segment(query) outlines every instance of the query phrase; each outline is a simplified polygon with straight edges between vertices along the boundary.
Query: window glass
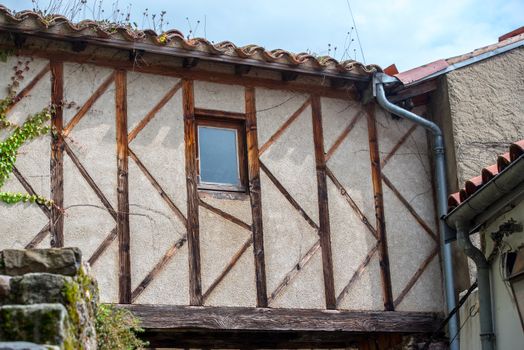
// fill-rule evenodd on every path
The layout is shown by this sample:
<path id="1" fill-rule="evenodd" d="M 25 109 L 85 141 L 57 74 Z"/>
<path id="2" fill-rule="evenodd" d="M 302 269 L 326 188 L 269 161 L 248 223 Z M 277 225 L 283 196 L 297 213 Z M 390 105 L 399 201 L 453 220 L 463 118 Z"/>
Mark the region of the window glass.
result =
<path id="1" fill-rule="evenodd" d="M 226 184 L 236 186 L 240 185 L 237 144 L 237 129 L 231 129 L 206 126 L 198 126 L 198 133 L 199 158 L 200 170 L 200 181 L 204 183 Z"/>

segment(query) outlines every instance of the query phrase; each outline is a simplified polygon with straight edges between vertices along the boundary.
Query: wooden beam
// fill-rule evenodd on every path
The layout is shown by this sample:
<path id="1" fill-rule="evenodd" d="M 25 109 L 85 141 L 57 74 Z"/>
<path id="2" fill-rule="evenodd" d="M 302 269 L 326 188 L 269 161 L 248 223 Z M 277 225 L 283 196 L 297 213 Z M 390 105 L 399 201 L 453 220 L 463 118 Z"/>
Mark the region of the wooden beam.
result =
<path id="1" fill-rule="evenodd" d="M 264 164 L 261 160 L 260 162 L 259 160 L 260 168 L 268 177 L 282 194 L 288 201 L 299 213 L 308 223 L 312 227 L 316 230 L 319 230 L 319 227 L 314 221 L 291 195 L 276 178 L 271 172 Z"/>
<path id="2" fill-rule="evenodd" d="M 268 307 L 265 262 L 262 211 L 261 185 L 260 182 L 260 166 L 258 142 L 255 91 L 253 87 L 247 87 L 245 91 L 246 129 L 246 139 L 247 149 L 248 171 L 249 193 L 252 212 L 252 222 L 253 248 L 255 268 L 257 292 L 257 307 Z"/>
<path id="3" fill-rule="evenodd" d="M 68 144 L 68 142 L 64 140 L 63 145 L 65 152 L 70 158 L 77 168 L 83 177 L 90 186 L 106 209 L 107 209 L 109 213 L 116 221 L 117 219 L 117 214 L 115 210 L 109 201 L 102 192 L 101 190 L 87 171 L 80 161 L 76 155 L 72 150 Z"/>
<path id="4" fill-rule="evenodd" d="M 368 229 L 373 236 L 377 239 L 379 238 L 375 229 L 371 224 L 369 220 L 358 206 L 356 203 L 330 169 L 326 165 L 326 174 L 337 188 L 342 196 L 344 197 L 357 216 L 359 217 L 361 221 Z"/>
<path id="5" fill-rule="evenodd" d="M 411 135 L 415 130 L 417 128 L 418 124 L 413 124 L 408 130 L 395 145 L 386 157 L 382 160 L 381 164 L 381 168 L 383 168 L 392 157 Z"/>
<path id="6" fill-rule="evenodd" d="M 50 227 L 50 222 L 48 222 L 35 236 L 25 247 L 25 249 L 31 249 L 35 248 L 38 244 L 42 242 L 49 233 Z"/>
<path id="7" fill-rule="evenodd" d="M 102 242 L 93 253 L 89 259 L 88 260 L 89 263 L 92 267 L 95 263 L 110 245 L 117 237 L 117 229 L 115 226 L 110 232 Z"/>
<path id="8" fill-rule="evenodd" d="M 382 292 L 384 307 L 385 311 L 390 311 L 394 310 L 390 272 L 387 240 L 384 209 L 382 185 L 382 180 L 380 162 L 380 158 L 375 116 L 375 105 L 371 103 L 365 106 L 367 116 L 368 132 L 371 165 L 375 207 L 376 223 L 376 228 L 378 239 L 378 246 L 380 272 L 382 284 Z"/>
<path id="9" fill-rule="evenodd" d="M 348 126 L 346 127 L 335 141 L 331 147 L 326 153 L 326 162 L 332 157 L 335 152 L 346 138 L 354 127 L 364 112 L 361 110 L 357 112 L 357 113 L 352 119 Z"/>
<path id="10" fill-rule="evenodd" d="M 293 82 L 286 82 L 276 79 L 242 76 L 234 74 L 216 72 L 194 69 L 189 70 L 182 67 L 171 66 L 167 65 L 140 65 L 133 61 L 127 61 L 112 59 L 105 57 L 97 57 L 91 54 L 76 54 L 72 52 L 65 52 L 61 50 L 22 49 L 17 51 L 19 54 L 78 63 L 83 64 L 91 64 L 118 69 L 123 69 L 131 71 L 175 77 L 191 80 L 198 80 L 231 85 L 237 85 L 251 87 L 261 87 L 266 89 L 292 91 L 300 93 L 315 94 L 325 97 L 337 98 L 345 100 L 359 101 L 360 97 L 358 93 L 355 89 L 336 89 L 324 84 L 312 84 Z M 0 48 L 8 49 L 12 46 L 4 45 L 0 45 Z M 363 78 L 367 81 L 369 77 Z"/>
<path id="11" fill-rule="evenodd" d="M 116 115 L 116 132 L 117 154 L 117 198 L 118 202 L 117 221 L 117 232 L 119 247 L 119 299 L 120 303 L 131 303 L 131 274 L 130 251 L 129 212 L 128 183 L 128 148 L 127 109 L 127 90 L 126 71 L 118 70 L 115 74 L 115 93 Z"/>
<path id="12" fill-rule="evenodd" d="M 20 172 L 17 168 L 18 167 L 14 166 L 12 171 L 15 176 L 27 192 L 28 194 L 32 195 L 36 195 L 36 192 L 31 185 Z M 51 218 L 51 211 L 46 205 L 42 204 L 37 204 L 45 215 L 49 218 Z"/>
<path id="13" fill-rule="evenodd" d="M 184 236 L 175 242 L 168 250 L 160 260 L 133 291 L 132 294 L 132 303 L 136 300 L 155 278 L 164 268 L 171 260 L 176 252 L 180 249 L 187 240 L 186 234 Z"/>
<path id="14" fill-rule="evenodd" d="M 393 103 L 399 102 L 410 98 L 428 93 L 433 91 L 437 89 L 438 85 L 437 79 L 433 79 L 416 85 L 405 88 L 403 88 L 397 92 L 387 98 Z"/>
<path id="15" fill-rule="evenodd" d="M 196 143 L 196 128 L 194 106 L 194 98 L 193 81 L 189 80 L 183 80 L 183 100 L 184 122 L 185 156 L 186 162 L 185 166 L 186 174 L 187 200 L 187 227 L 188 249 L 189 267 L 190 305 L 202 305 L 201 268 L 199 237 L 199 199 L 197 186 Z"/>
<path id="16" fill-rule="evenodd" d="M 328 193 L 326 175 L 326 162 L 325 158 L 321 106 L 320 97 L 314 94 L 311 98 L 313 133 L 315 152 L 319 214 L 319 231 L 322 254 L 323 271 L 326 309 L 336 309 L 336 304 L 331 243 L 330 231 L 329 212 Z"/>
<path id="17" fill-rule="evenodd" d="M 143 130 L 146 125 L 155 117 L 159 110 L 163 108 L 171 99 L 174 95 L 182 86 L 182 81 L 178 81 L 162 98 L 147 114 L 128 135 L 128 142 L 131 143 L 135 138 L 140 131 Z"/>
<path id="18" fill-rule="evenodd" d="M 10 112 L 17 104 L 20 101 L 25 97 L 29 95 L 29 93 L 33 88 L 50 70 L 50 64 L 46 64 L 24 88 L 12 99 L 11 104 L 7 107 L 5 112 L 6 114 Z"/>
<path id="19" fill-rule="evenodd" d="M 64 137 L 68 136 L 73 128 L 77 125 L 80 121 L 91 108 L 98 99 L 102 96 L 109 86 L 115 79 L 115 72 L 112 72 L 106 79 L 88 99 L 82 106 L 75 115 L 70 121 L 67 126 L 65 126 L 62 133 Z"/>
<path id="20" fill-rule="evenodd" d="M 293 113 L 279 128 L 268 140 L 265 144 L 261 146 L 258 152 L 261 156 L 284 132 L 301 114 L 310 104 L 311 100 L 308 98 L 298 109 L 298 110 Z"/>
<path id="21" fill-rule="evenodd" d="M 320 241 L 318 240 L 301 258 L 299 262 L 285 275 L 283 279 L 271 294 L 270 298 L 268 299 L 268 303 L 270 304 L 279 297 L 290 283 L 298 274 L 311 260 L 314 255 L 320 248 Z"/>
<path id="22" fill-rule="evenodd" d="M 195 111 L 195 115 L 211 117 L 222 118 L 231 119 L 244 120 L 246 119 L 246 115 L 245 113 L 233 112 L 217 110 L 200 108 L 195 108 L 194 111 Z"/>
<path id="23" fill-rule="evenodd" d="M 200 199 L 199 202 L 200 206 L 201 206 L 206 209 L 223 218 L 249 231 L 251 231 L 251 226 L 243 221 L 232 215 L 222 210 L 211 205 L 204 201 L 205 200 Z"/>
<path id="24" fill-rule="evenodd" d="M 157 191 L 161 197 L 169 207 L 182 223 L 183 225 L 187 227 L 187 219 L 181 211 L 176 205 L 162 188 L 158 182 L 148 170 L 146 167 L 132 150 L 132 149 L 128 147 L 128 152 L 129 156 L 136 164 L 151 184 Z"/>
<path id="25" fill-rule="evenodd" d="M 54 111 L 51 123 L 54 130 L 52 134 L 51 145 L 50 173 L 51 179 L 51 198 L 54 203 L 51 209 L 50 227 L 51 237 L 51 247 L 64 247 L 64 217 L 61 211 L 64 203 L 64 195 L 63 180 L 64 176 L 63 161 L 63 150 L 64 150 L 62 133 L 63 125 L 63 63 L 59 61 L 51 61 L 50 65 L 51 71 L 51 101 Z"/>
<path id="26" fill-rule="evenodd" d="M 437 256 L 439 252 L 439 247 L 437 246 L 431 253 L 422 263 L 403 289 L 394 301 L 395 308 L 402 302 L 402 301 L 415 284 L 431 262 L 435 256 Z"/>
<path id="27" fill-rule="evenodd" d="M 441 315 L 437 313 L 417 312 L 353 311 L 304 309 L 262 308 L 230 307 L 204 307 L 182 306 L 148 305 L 118 305 L 121 307 L 131 311 L 141 320 L 141 326 L 146 329 L 169 330 L 183 329 L 222 330 L 273 331 L 304 331 L 353 332 L 370 334 L 378 332 L 383 333 L 419 333 L 432 332 L 437 329 L 441 320 Z"/>

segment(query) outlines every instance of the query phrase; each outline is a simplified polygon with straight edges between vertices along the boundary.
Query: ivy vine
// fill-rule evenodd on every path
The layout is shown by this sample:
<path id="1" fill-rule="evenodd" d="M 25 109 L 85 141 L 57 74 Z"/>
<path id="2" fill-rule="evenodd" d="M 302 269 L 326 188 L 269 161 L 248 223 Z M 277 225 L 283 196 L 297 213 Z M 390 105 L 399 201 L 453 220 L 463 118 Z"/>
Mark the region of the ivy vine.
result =
<path id="1" fill-rule="evenodd" d="M 16 87 L 23 78 L 23 72 L 29 70 L 28 65 L 29 61 L 25 61 L 25 67 L 21 68 L 24 63 L 19 60 L 17 64 L 14 68 L 15 72 L 14 76 L 11 78 L 12 82 L 8 88 L 8 95 L 5 99 L 0 99 L 0 131 L 8 131 L 7 135 L 0 143 L 0 190 L 12 174 L 17 158 L 19 149 L 25 144 L 36 138 L 49 133 L 51 129 L 48 122 L 52 119 L 53 107 L 47 107 L 39 112 L 28 116 L 23 125 L 18 125 L 8 120 L 8 112 L 14 101 Z M 33 195 L 25 193 L 17 193 L 0 191 L 0 201 L 9 204 L 13 204 L 23 202 L 37 203 L 42 205 L 51 206 L 54 202 L 39 195 Z"/>

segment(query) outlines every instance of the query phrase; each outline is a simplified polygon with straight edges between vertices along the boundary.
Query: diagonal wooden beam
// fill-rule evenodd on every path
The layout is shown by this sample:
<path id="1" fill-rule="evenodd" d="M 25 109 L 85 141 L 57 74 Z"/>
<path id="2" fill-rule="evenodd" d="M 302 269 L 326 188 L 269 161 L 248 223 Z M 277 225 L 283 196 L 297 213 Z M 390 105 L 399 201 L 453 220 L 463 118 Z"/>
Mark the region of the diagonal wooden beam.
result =
<path id="1" fill-rule="evenodd" d="M 32 186 L 29 183 L 16 167 L 17 166 L 14 166 L 12 171 L 15 176 L 22 185 L 29 195 L 36 195 L 36 193 Z M 50 210 L 48 207 L 42 204 L 38 204 L 38 205 L 44 214 L 49 218 L 51 217 Z"/>
<path id="2" fill-rule="evenodd" d="M 238 261 L 253 243 L 253 236 L 250 236 L 244 243 L 239 250 L 235 253 L 231 259 L 219 275 L 213 282 L 209 287 L 202 297 L 203 301 L 205 301 L 215 289 L 229 273 Z"/>
<path id="3" fill-rule="evenodd" d="M 268 307 L 267 294 L 267 287 L 265 261 L 263 223 L 261 187 L 260 178 L 260 166 L 257 127 L 256 102 L 255 87 L 246 87 L 245 91 L 246 133 L 247 156 L 248 164 L 249 194 L 250 199 L 252 219 L 253 252 L 257 293 L 257 307 Z"/>
<path id="4" fill-rule="evenodd" d="M 392 149 L 387 156 L 383 159 L 381 163 L 381 164 L 382 169 L 398 150 L 407 140 L 415 130 L 417 126 L 419 125 L 415 124 L 410 127 L 410 128 L 399 140 Z"/>
<path id="5" fill-rule="evenodd" d="M 336 300 L 337 308 L 349 292 L 349 291 L 352 286 L 363 273 L 376 252 L 378 248 L 378 244 L 379 243 L 375 244 L 355 271 L 349 281 L 338 296 Z"/>
<path id="6" fill-rule="evenodd" d="M 68 125 L 63 129 L 63 137 L 68 136 L 72 130 L 80 121 L 90 109 L 94 104 L 104 93 L 110 85 L 115 79 L 116 72 L 112 72 L 109 76 L 97 89 L 89 98 L 80 109 L 76 114 L 70 121 Z"/>
<path id="7" fill-rule="evenodd" d="M 379 248 L 378 249 L 380 270 L 384 308 L 387 311 L 392 311 L 394 310 L 389 262 L 388 246 L 387 241 L 384 207 L 381 171 L 380 162 L 380 157 L 375 116 L 375 104 L 371 103 L 365 106 L 367 118 L 371 168 L 372 174 L 371 174 L 373 186 L 376 222 L 376 228 L 378 239 Z"/>
<path id="8" fill-rule="evenodd" d="M 223 218 L 249 231 L 251 231 L 251 225 L 248 224 L 234 216 L 230 214 L 225 212 L 220 209 L 213 206 L 200 199 L 199 201 L 199 205 L 214 213 Z"/>
<path id="9" fill-rule="evenodd" d="M 45 239 L 45 238 L 50 232 L 50 223 L 48 222 L 39 232 L 25 247 L 25 249 L 30 249 L 34 248 Z"/>
<path id="10" fill-rule="evenodd" d="M 80 172 L 83 177 L 87 182 L 93 190 L 102 203 L 106 208 L 111 216 L 116 220 L 117 216 L 116 212 L 110 203 L 97 185 L 82 164 L 76 155 L 69 146 L 67 142 L 64 140 L 63 144 L 65 152 L 66 152 L 77 168 Z"/>
<path id="11" fill-rule="evenodd" d="M 311 260 L 315 253 L 320 250 L 321 244 L 319 239 L 306 253 L 294 267 L 286 274 L 284 278 L 271 294 L 271 295 L 268 299 L 268 304 L 270 304 L 279 297 L 290 283 L 299 273 Z"/>
<path id="12" fill-rule="evenodd" d="M 183 245 L 187 240 L 187 236 L 185 235 L 175 242 L 168 250 L 160 260 L 133 291 L 131 295 L 131 302 L 134 302 L 150 284 L 154 279 L 164 268 L 171 260 L 175 254 Z"/>
<path id="13" fill-rule="evenodd" d="M 326 175 L 326 164 L 324 148 L 324 141 L 320 95 L 311 95 L 312 124 L 315 154 L 319 215 L 319 231 L 322 256 L 323 275 L 326 309 L 336 309 L 336 303 L 333 266 L 329 212 L 328 193 Z"/>
<path id="14" fill-rule="evenodd" d="M 356 203 L 330 169 L 326 166 L 326 174 L 337 188 L 341 194 L 346 200 L 350 206 L 354 211 L 361 221 L 368 229 L 373 236 L 378 240 L 378 235 L 375 229 L 371 224 L 369 220 L 365 215 L 360 209 Z"/>
<path id="15" fill-rule="evenodd" d="M 311 100 L 308 98 L 299 108 L 299 109 L 292 114 L 269 139 L 266 143 L 259 148 L 259 156 L 261 155 L 275 142 L 300 115 L 310 104 Z"/>
<path id="16" fill-rule="evenodd" d="M 117 230 L 115 226 L 110 232 L 102 242 L 97 248 L 91 256 L 88 261 L 91 266 L 93 266 L 98 259 L 105 251 L 109 246 L 117 237 Z"/>
<path id="17" fill-rule="evenodd" d="M 340 135 L 335 141 L 331 147 L 327 152 L 325 156 L 327 162 L 333 155 L 342 143 L 352 130 L 358 121 L 364 113 L 364 111 L 360 110 L 359 110 L 355 116 L 352 119 L 348 126 L 344 129 Z"/>
<path id="18" fill-rule="evenodd" d="M 169 207 L 180 220 L 184 225 L 187 228 L 187 220 L 185 216 L 170 198 L 157 181 L 147 169 L 134 152 L 129 148 L 128 149 L 129 157 L 136 163 L 139 168 L 157 191 L 159 194 Z"/>
<path id="19" fill-rule="evenodd" d="M 6 114 L 10 112 L 17 104 L 20 101 L 25 97 L 28 96 L 29 93 L 38 82 L 49 72 L 51 68 L 49 63 L 43 67 L 43 68 L 12 100 L 10 105 L 7 107 L 5 112 Z"/>
<path id="20" fill-rule="evenodd" d="M 277 188 L 284 196 L 288 201 L 299 213 L 310 225 L 312 227 L 317 231 L 320 227 L 313 221 L 305 211 L 283 186 L 270 171 L 264 164 L 261 160 L 260 162 L 260 167 L 273 183 Z"/>
<path id="21" fill-rule="evenodd" d="M 136 137 L 140 131 L 144 129 L 145 126 L 155 117 L 159 110 L 163 108 L 171 99 L 175 94 L 182 86 L 182 82 L 181 80 L 175 84 L 162 98 L 147 114 L 128 135 L 128 142 L 131 143 Z"/>
<path id="22" fill-rule="evenodd" d="M 439 250 L 438 245 L 427 258 L 422 263 L 414 274 L 410 279 L 404 288 L 399 294 L 397 298 L 394 301 L 395 307 L 399 305 L 411 289 L 412 289 L 416 282 L 425 270 L 436 255 L 438 255 Z"/>
<path id="23" fill-rule="evenodd" d="M 416 211 L 413 207 L 393 184 L 386 175 L 382 173 L 382 178 L 384 183 L 395 195 L 408 210 L 410 213 L 434 241 L 438 243 L 439 239 L 433 230 L 429 226 L 425 221 Z"/>

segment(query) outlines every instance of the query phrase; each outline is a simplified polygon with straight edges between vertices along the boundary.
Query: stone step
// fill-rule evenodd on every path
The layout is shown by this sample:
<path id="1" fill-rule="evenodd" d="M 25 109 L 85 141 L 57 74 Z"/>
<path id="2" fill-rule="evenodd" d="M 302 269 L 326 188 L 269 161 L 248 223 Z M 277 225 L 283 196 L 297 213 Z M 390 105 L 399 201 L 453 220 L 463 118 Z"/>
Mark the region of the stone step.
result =
<path id="1" fill-rule="evenodd" d="M 5 275 L 16 276 L 25 274 L 31 272 L 44 272 L 72 276 L 76 275 L 81 265 L 81 251 L 77 248 L 51 248 L 47 249 L 33 249 L 29 250 L 7 249 L 0 252 L 0 275 Z"/>
<path id="2" fill-rule="evenodd" d="M 38 344 L 54 345 L 61 346 L 66 339 L 66 334 L 67 312 L 64 306 L 60 304 L 36 304 L 32 305 L 10 305 L 0 306 L 0 341 L 23 341 L 32 342 Z"/>
<path id="3" fill-rule="evenodd" d="M 74 282 L 72 277 L 65 276 L 47 273 L 28 273 L 24 275 L 10 278 L 10 289 L 7 297 L 2 304 L 28 304 L 51 303 L 59 303 L 67 306 L 66 294 L 65 296 L 66 287 L 71 285 Z"/>

